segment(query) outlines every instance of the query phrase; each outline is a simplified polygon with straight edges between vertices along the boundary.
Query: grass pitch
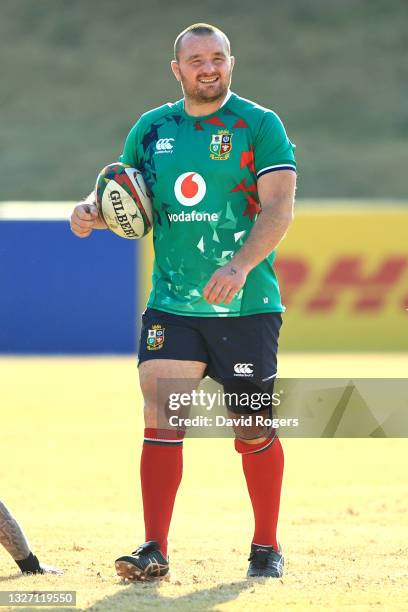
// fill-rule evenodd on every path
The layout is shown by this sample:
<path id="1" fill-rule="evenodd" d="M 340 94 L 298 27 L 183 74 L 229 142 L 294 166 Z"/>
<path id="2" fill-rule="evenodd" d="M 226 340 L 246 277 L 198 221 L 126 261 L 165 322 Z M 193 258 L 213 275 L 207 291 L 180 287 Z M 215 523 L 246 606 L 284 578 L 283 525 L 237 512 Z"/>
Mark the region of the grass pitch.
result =
<path id="1" fill-rule="evenodd" d="M 245 580 L 252 529 L 252 515 L 238 456 L 233 449 L 232 440 L 187 440 L 185 444 L 185 472 L 175 509 L 170 542 L 171 581 L 158 584 L 122 584 L 114 573 L 114 558 L 132 550 L 144 540 L 138 472 L 142 425 L 136 366 L 134 358 L 57 359 L 1 358 L 0 362 L 1 382 L 1 497 L 22 525 L 36 554 L 44 562 L 64 568 L 64 576 L 21 577 L 7 552 L 0 548 L 0 590 L 77 590 L 77 609 L 110 611 L 145 610 L 242 610 L 247 609 L 332 610 L 408 610 L 408 525 L 406 463 L 408 442 L 401 439 L 283 439 L 286 464 L 279 536 L 287 556 L 284 579 L 257 582 Z M 347 375 L 360 376 L 406 376 L 407 355 L 332 356 L 306 355 L 281 355 L 280 376 L 340 376 Z"/>

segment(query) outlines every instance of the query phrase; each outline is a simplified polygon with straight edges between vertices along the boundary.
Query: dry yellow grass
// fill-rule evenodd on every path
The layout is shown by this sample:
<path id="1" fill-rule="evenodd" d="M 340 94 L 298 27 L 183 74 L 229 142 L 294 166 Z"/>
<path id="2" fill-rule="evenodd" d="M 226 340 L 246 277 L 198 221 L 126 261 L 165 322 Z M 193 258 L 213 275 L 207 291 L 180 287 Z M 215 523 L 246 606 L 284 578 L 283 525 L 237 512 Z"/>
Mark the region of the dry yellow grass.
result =
<path id="1" fill-rule="evenodd" d="M 300 610 L 408 610 L 408 487 L 406 475 L 407 440 L 400 439 L 375 439 L 361 440 L 333 439 L 284 440 L 286 467 L 279 536 L 287 558 L 285 578 L 258 583 L 246 580 L 247 554 L 252 532 L 251 512 L 237 455 L 230 440 L 188 440 L 185 445 L 185 474 L 177 501 L 171 537 L 172 580 L 156 585 L 123 585 L 117 578 L 112 561 L 144 540 L 138 479 L 138 461 L 142 425 L 135 360 L 131 358 L 47 359 L 4 359 L 0 359 L 1 385 L 1 498 L 19 518 L 39 559 L 65 568 L 64 576 L 21 577 L 8 554 L 0 548 L 0 590 L 54 589 L 77 590 L 78 609 L 111 611 L 144 610 L 253 610 L 257 609 Z M 345 376 L 350 375 L 373 376 L 377 370 L 388 376 L 405 376 L 407 355 L 350 356 L 282 355 L 280 363 L 281 376 Z"/>

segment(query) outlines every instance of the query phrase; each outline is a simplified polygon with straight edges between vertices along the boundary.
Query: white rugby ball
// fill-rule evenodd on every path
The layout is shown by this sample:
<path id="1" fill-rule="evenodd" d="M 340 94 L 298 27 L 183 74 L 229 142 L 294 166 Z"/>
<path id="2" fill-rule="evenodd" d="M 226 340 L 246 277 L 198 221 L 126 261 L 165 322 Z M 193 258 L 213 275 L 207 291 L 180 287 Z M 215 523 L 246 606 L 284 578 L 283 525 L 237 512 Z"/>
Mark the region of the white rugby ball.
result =
<path id="1" fill-rule="evenodd" d="M 105 167 L 100 173 L 97 178 L 95 190 L 96 204 L 105 222 L 110 230 L 120 237 L 128 239 L 138 239 L 143 237 L 151 231 L 153 223 L 153 213 L 151 199 L 143 177 L 140 171 L 120 162 L 116 162 Z"/>

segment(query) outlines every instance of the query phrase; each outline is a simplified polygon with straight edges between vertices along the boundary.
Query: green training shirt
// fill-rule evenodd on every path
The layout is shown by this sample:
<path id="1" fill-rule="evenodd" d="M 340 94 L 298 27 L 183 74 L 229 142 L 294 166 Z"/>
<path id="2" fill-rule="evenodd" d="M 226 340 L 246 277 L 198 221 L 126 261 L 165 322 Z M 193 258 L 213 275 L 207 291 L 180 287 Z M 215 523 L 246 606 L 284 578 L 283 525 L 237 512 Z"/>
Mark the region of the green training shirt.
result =
<path id="1" fill-rule="evenodd" d="M 163 105 L 144 114 L 129 132 L 120 161 L 141 170 L 151 192 L 154 211 L 153 241 L 155 255 L 152 290 L 148 301 L 148 307 L 183 315 L 210 316 L 243 316 L 257 313 L 283 311 L 278 283 L 273 267 L 274 251 L 248 274 L 245 285 L 229 305 L 208 304 L 203 297 L 203 289 L 214 272 L 229 261 L 246 240 L 261 209 L 257 192 L 257 179 L 266 173 L 278 170 L 296 170 L 294 147 L 288 138 L 281 120 L 274 112 L 230 92 L 221 107 L 209 116 L 193 117 L 186 114 L 183 100 Z"/>

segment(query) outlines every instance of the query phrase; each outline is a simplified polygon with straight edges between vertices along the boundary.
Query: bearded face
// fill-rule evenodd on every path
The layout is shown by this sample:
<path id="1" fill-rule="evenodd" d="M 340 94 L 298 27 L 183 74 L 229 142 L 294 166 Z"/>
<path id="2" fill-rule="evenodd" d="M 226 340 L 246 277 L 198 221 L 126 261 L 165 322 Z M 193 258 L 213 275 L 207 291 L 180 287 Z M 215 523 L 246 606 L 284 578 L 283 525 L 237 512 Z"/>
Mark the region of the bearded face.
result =
<path id="1" fill-rule="evenodd" d="M 227 41 L 220 34 L 216 33 L 209 35 L 197 35 L 190 33 L 183 38 L 177 62 L 172 62 L 172 69 L 177 79 L 181 84 L 185 98 L 196 104 L 205 104 L 223 99 L 226 95 L 230 86 L 234 60 L 230 55 Z"/>

